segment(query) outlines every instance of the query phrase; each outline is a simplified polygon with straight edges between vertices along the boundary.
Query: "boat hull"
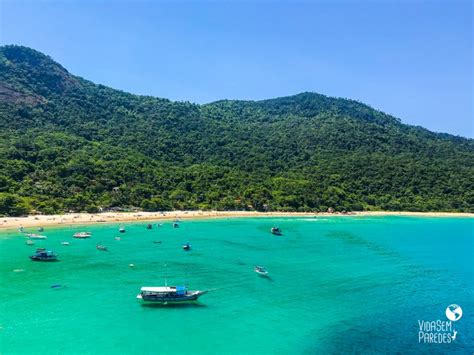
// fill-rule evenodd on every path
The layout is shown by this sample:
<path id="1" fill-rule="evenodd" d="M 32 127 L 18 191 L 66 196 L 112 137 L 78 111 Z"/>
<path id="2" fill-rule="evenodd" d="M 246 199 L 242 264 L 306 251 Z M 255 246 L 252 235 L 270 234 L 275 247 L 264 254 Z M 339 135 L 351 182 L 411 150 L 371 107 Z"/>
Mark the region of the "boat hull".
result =
<path id="1" fill-rule="evenodd" d="M 30 256 L 30 259 L 34 261 L 49 262 L 54 262 L 59 260 L 56 258 L 40 258 L 32 256 Z"/>
<path id="2" fill-rule="evenodd" d="M 207 293 L 207 291 L 197 291 L 195 292 L 191 292 L 187 295 L 180 297 L 147 297 L 145 298 L 140 294 L 137 295 L 137 300 L 143 303 L 166 304 L 178 304 L 183 303 L 194 302 L 198 300 L 203 294 Z"/>

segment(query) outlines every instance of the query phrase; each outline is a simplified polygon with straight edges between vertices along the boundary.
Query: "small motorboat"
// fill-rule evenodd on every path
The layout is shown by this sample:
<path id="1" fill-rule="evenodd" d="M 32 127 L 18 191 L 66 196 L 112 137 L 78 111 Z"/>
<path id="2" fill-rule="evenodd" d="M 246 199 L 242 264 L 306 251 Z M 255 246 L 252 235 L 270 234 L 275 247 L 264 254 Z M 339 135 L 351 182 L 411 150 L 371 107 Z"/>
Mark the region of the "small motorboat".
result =
<path id="1" fill-rule="evenodd" d="M 74 238 L 81 239 L 86 239 L 91 237 L 92 235 L 92 233 L 88 232 L 78 232 L 73 235 Z"/>
<path id="2" fill-rule="evenodd" d="M 36 261 L 58 261 L 57 256 L 54 252 L 50 251 L 46 251 L 45 248 L 38 248 L 35 254 L 31 256 L 30 257 L 31 260 Z"/>
<path id="3" fill-rule="evenodd" d="M 280 228 L 278 227 L 273 227 L 272 226 L 271 231 L 272 234 L 281 236 L 282 234 L 282 232 Z"/>
<path id="4" fill-rule="evenodd" d="M 114 239 L 118 241 L 122 240 L 121 239 L 121 237 L 115 237 Z"/>
<path id="5" fill-rule="evenodd" d="M 47 237 L 42 235 L 32 234 L 27 234 L 27 238 L 28 237 L 31 239 L 47 239 Z"/>
<path id="6" fill-rule="evenodd" d="M 120 233 L 125 233 L 126 231 L 124 227 L 120 227 L 119 230 Z"/>
<path id="7" fill-rule="evenodd" d="M 97 244 L 96 247 L 97 250 L 106 251 L 109 249 L 105 246 L 101 244 Z"/>
<path id="8" fill-rule="evenodd" d="M 173 222 L 173 228 L 179 228 L 179 223 L 177 222 Z"/>
<path id="9" fill-rule="evenodd" d="M 66 241 L 61 241 L 61 245 L 67 246 L 70 245 L 70 242 Z"/>
<path id="10" fill-rule="evenodd" d="M 256 266 L 254 270 L 255 272 L 261 276 L 268 276 L 268 272 L 265 268 L 260 266 Z"/>
<path id="11" fill-rule="evenodd" d="M 40 227 L 36 230 L 39 232 L 43 232 L 44 230 L 44 228 L 42 227 Z"/>
<path id="12" fill-rule="evenodd" d="M 189 243 L 185 243 L 187 244 L 183 245 L 183 250 L 189 251 L 190 249 L 191 251 L 191 245 Z"/>
<path id="13" fill-rule="evenodd" d="M 24 233 L 25 231 L 24 232 L 24 227 L 22 226 L 20 226 L 18 230 L 20 233 Z"/>
<path id="14" fill-rule="evenodd" d="M 152 224 L 147 224 L 146 229 L 152 229 L 153 228 Z"/>
<path id="15" fill-rule="evenodd" d="M 29 239 L 24 242 L 28 245 L 30 245 L 30 246 L 35 244 L 36 243 L 32 240 Z"/>

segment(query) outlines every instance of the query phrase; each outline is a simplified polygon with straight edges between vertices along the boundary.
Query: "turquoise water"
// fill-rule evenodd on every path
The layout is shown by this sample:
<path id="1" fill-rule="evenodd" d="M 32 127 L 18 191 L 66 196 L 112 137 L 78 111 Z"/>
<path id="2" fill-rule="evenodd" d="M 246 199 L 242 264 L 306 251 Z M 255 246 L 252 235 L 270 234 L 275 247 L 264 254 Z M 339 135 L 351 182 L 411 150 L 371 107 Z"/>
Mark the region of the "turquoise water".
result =
<path id="1" fill-rule="evenodd" d="M 0 231 L 0 354 L 32 353 L 67 354 L 245 353 L 310 354 L 316 353 L 405 352 L 441 353 L 446 352 L 472 353 L 474 349 L 474 257 L 473 236 L 474 218 L 353 217 L 300 218 L 186 220 L 175 230 L 169 221 L 151 230 L 145 228 L 147 222 L 126 225 L 127 231 L 119 242 L 113 238 L 119 236 L 117 224 L 45 229 L 47 240 L 28 247 L 17 231 Z M 134 299 L 141 286 L 162 286 L 166 277 L 169 284 L 187 284 L 190 289 L 214 289 L 194 305 L 169 306 L 142 306 Z M 418 320 L 446 320 L 445 308 L 454 302 L 463 308 L 463 317 L 454 324 L 459 336 L 452 344 L 418 344 Z M 56 251 L 62 261 L 54 263 L 31 262 L 28 257 L 40 245 Z M 272 278 L 262 278 L 252 271 L 256 264 L 267 267 Z M 72 233 L 83 230 L 94 232 L 89 240 L 72 239 Z M 274 225 L 281 226 L 284 236 L 273 236 L 268 231 Z M 97 251 L 95 245 L 99 242 L 110 247 L 108 252 Z M 193 248 L 190 252 L 183 251 L 181 245 L 189 241 Z M 69 246 L 60 245 L 63 240 L 72 242 Z M 50 288 L 54 284 L 66 285 L 61 288 Z"/>

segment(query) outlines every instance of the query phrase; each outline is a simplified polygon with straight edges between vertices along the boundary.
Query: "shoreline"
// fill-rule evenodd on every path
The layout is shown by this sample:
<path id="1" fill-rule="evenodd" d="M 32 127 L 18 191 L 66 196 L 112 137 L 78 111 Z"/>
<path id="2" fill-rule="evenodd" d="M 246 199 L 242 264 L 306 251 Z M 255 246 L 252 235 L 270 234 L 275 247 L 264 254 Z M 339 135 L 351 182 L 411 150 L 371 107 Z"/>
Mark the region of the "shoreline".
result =
<path id="1" fill-rule="evenodd" d="M 159 220 L 188 219 L 236 218 L 255 217 L 354 217 L 394 216 L 431 217 L 461 217 L 474 218 L 474 213 L 444 212 L 399 212 L 377 211 L 352 212 L 347 214 L 335 213 L 293 212 L 267 212 L 245 211 L 170 211 L 168 212 L 109 212 L 92 214 L 88 213 L 75 213 L 59 215 L 32 215 L 25 217 L 6 217 L 0 218 L 0 229 L 9 229 L 18 228 L 22 226 L 25 228 L 32 227 L 80 225 L 87 224 L 114 223 Z"/>

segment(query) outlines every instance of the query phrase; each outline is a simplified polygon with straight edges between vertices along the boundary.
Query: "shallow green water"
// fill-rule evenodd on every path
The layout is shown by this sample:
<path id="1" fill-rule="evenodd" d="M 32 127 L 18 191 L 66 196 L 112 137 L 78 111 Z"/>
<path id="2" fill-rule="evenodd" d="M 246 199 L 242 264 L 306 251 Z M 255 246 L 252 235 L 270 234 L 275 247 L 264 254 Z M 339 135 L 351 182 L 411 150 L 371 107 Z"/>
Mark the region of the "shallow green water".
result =
<path id="1" fill-rule="evenodd" d="M 277 353 L 281 354 L 363 352 L 438 352 L 455 351 L 472 353 L 474 346 L 474 318 L 473 219 L 459 218 L 359 217 L 240 219 L 184 221 L 179 229 L 173 229 L 169 221 L 148 231 L 145 223 L 127 224 L 121 241 L 116 241 L 118 225 L 97 225 L 84 227 L 48 228 L 42 233 L 48 236 L 47 241 L 37 241 L 35 246 L 27 246 L 18 231 L 0 232 L 0 354 L 28 353 L 129 354 L 184 353 Z M 190 289 L 216 289 L 202 297 L 198 304 L 185 306 L 141 306 L 135 298 L 140 286 L 162 286 L 166 276 L 169 284 L 187 284 Z M 455 323 L 459 338 L 453 344 L 418 344 L 418 320 L 446 320 L 445 307 L 453 302 L 463 307 L 463 318 Z M 40 245 L 56 251 L 62 261 L 54 263 L 31 262 L 28 257 Z M 272 276 L 268 280 L 252 272 L 257 264 L 266 266 Z M 89 240 L 72 239 L 72 233 L 83 230 L 94 232 Z M 285 234 L 281 237 L 270 235 L 269 230 L 272 225 L 279 225 Z M 110 247 L 108 252 L 97 251 L 95 245 L 100 242 Z M 193 248 L 190 252 L 183 251 L 181 245 L 189 241 Z M 60 245 L 61 240 L 71 241 L 71 246 Z M 50 288 L 54 284 L 63 284 L 63 288 Z"/>

